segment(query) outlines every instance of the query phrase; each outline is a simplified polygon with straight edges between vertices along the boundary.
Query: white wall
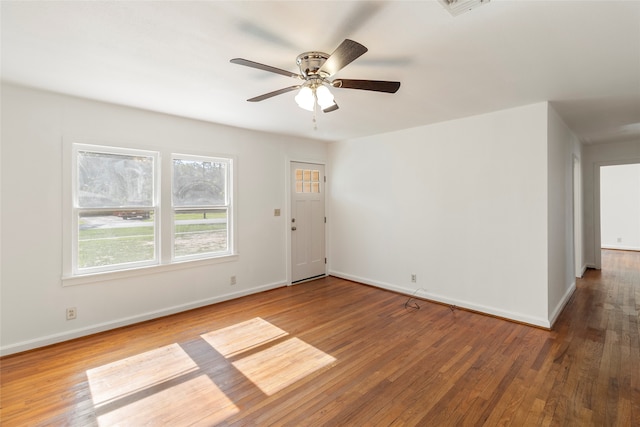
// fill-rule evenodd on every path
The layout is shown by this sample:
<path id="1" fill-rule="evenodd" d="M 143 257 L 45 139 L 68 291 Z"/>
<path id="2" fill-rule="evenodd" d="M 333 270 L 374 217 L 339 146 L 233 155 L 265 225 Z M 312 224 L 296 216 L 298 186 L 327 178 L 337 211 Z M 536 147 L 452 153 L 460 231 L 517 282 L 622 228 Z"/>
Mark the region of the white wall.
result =
<path id="1" fill-rule="evenodd" d="M 326 162 L 327 146 L 322 142 L 254 132 L 27 89 L 10 85 L 2 85 L 1 228 L 2 244 L 0 352 L 6 354 L 242 295 L 284 285 L 288 281 L 286 205 L 285 183 L 288 175 L 286 164 L 289 159 Z M 81 285 L 63 287 L 61 282 L 63 257 L 62 215 L 63 171 L 63 140 L 70 138 L 94 142 L 139 145 L 144 147 L 232 155 L 237 159 L 237 193 L 236 206 L 239 256 L 236 261 Z M 78 319 L 65 321 L 65 307 L 77 307 Z M 229 280 L 230 275 L 236 275 L 238 283 L 231 288 Z M 274 208 L 283 208 L 283 216 L 273 217 Z"/>
<path id="2" fill-rule="evenodd" d="M 523 107 L 391 133 L 330 144 L 329 150 L 329 238 L 329 267 L 330 274 L 409 294 L 418 290 L 419 296 L 541 326 L 549 326 L 548 274 L 548 239 L 547 132 L 548 110 L 547 102 Z M 417 283 L 410 283 L 411 274 L 417 274 Z"/>
<path id="3" fill-rule="evenodd" d="M 600 168 L 603 166 L 640 163 L 640 139 L 622 142 L 590 145 L 585 145 L 583 149 L 583 185 L 584 221 L 584 235 L 585 261 L 588 267 L 595 268 L 601 268 L 600 202 Z"/>
<path id="4" fill-rule="evenodd" d="M 574 222 L 573 205 L 574 201 L 573 190 L 574 173 L 573 166 L 575 159 L 580 160 L 581 148 L 578 138 L 573 134 L 553 108 L 549 105 L 548 116 L 548 231 L 548 308 L 550 323 L 553 324 L 575 289 Z"/>
<path id="5" fill-rule="evenodd" d="M 603 248 L 640 251 L 640 164 L 629 164 L 627 165 L 602 166 L 600 170 L 601 244 Z"/>

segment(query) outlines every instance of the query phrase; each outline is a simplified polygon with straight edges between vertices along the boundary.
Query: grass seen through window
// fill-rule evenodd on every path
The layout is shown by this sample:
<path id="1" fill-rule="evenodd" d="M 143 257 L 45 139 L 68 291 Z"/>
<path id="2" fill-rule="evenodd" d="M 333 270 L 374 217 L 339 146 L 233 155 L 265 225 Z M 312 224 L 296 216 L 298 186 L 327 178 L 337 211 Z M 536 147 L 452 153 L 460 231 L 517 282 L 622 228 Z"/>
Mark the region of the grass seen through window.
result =
<path id="1" fill-rule="evenodd" d="M 220 252 L 225 252 L 228 248 L 227 219 L 227 214 L 226 210 L 208 210 L 201 213 L 176 213 L 174 217 L 175 236 L 174 239 L 174 256 L 177 258 L 191 256 L 197 256 L 201 254 Z"/>
<path id="2" fill-rule="evenodd" d="M 152 260 L 154 256 L 154 223 L 153 216 L 148 219 L 126 219 L 115 216 L 106 216 L 102 217 L 82 217 L 79 222 L 78 261 L 79 268 L 87 268 L 126 263 Z M 175 236 L 174 249 L 176 257 L 222 251 L 227 249 L 227 216 L 225 211 L 209 211 L 205 213 L 199 212 L 177 213 L 174 218 L 175 228 Z"/>

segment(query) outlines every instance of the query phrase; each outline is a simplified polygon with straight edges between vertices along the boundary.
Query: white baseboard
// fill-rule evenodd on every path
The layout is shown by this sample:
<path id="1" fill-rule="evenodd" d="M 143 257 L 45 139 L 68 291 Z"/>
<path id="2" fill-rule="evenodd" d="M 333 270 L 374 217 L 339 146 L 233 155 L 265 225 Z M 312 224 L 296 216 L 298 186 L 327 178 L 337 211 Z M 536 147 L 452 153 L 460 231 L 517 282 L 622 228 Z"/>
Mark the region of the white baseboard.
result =
<path id="1" fill-rule="evenodd" d="M 192 302 L 166 308 L 154 311 L 89 326 L 77 329 L 49 335 L 0 347 L 0 356 L 4 356 L 54 344 L 89 335 L 161 317 L 237 298 L 248 295 L 286 286 L 286 282 L 277 282 L 256 287 Z"/>
<path id="2" fill-rule="evenodd" d="M 557 319 L 575 291 L 576 289 L 576 282 L 574 281 L 569 287 L 561 299 L 552 313 L 550 317 L 550 324 L 552 328 Z"/>
<path id="3" fill-rule="evenodd" d="M 603 249 L 619 250 L 634 251 L 640 251 L 640 247 L 631 246 L 615 245 L 606 245 L 602 244 L 601 247 Z"/>
<path id="4" fill-rule="evenodd" d="M 586 263 L 581 267 L 579 279 L 580 278 L 582 278 L 586 272 L 586 271 L 589 267 Z"/>
<path id="5" fill-rule="evenodd" d="M 416 296 L 421 298 L 478 312 L 518 322 L 549 329 L 552 324 L 546 319 L 533 317 L 519 313 L 506 311 L 492 307 L 485 306 L 466 301 L 451 298 L 430 292 L 426 290 L 421 290 Z M 408 288 L 352 275 L 336 271 L 330 271 L 329 275 L 373 286 L 407 295 L 412 295 L 416 293 L 416 289 Z"/>

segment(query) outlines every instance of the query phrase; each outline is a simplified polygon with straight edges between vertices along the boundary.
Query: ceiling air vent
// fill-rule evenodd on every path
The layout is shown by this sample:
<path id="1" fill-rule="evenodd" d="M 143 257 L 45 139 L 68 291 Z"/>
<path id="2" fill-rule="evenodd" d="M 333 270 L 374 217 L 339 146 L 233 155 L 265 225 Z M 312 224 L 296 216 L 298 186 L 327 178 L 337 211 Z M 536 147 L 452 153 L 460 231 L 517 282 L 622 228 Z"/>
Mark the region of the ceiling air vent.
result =
<path id="1" fill-rule="evenodd" d="M 448 11 L 454 16 L 461 14 L 484 4 L 489 3 L 490 0 L 439 0 Z"/>

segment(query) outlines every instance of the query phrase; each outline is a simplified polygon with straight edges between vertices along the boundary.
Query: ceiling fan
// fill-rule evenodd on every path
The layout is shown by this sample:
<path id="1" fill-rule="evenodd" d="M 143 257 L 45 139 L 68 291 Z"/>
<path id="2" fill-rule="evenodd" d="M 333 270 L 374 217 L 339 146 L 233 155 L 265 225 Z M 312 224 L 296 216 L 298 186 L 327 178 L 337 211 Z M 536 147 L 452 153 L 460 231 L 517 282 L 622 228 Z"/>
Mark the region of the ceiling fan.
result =
<path id="1" fill-rule="evenodd" d="M 233 58 L 230 62 L 299 79 L 304 81 L 300 84 L 281 89 L 248 99 L 249 102 L 257 102 L 292 91 L 300 90 L 294 99 L 301 108 L 311 111 L 315 111 L 316 103 L 325 113 L 337 110 L 338 106 L 328 87 L 396 93 L 400 86 L 400 82 L 390 81 L 341 79 L 343 78 L 332 79 L 330 78 L 347 65 L 369 50 L 364 46 L 352 40 L 345 39 L 335 50 L 331 55 L 321 52 L 313 51 L 300 54 L 296 60 L 300 73 L 296 73 L 241 58 Z"/>

